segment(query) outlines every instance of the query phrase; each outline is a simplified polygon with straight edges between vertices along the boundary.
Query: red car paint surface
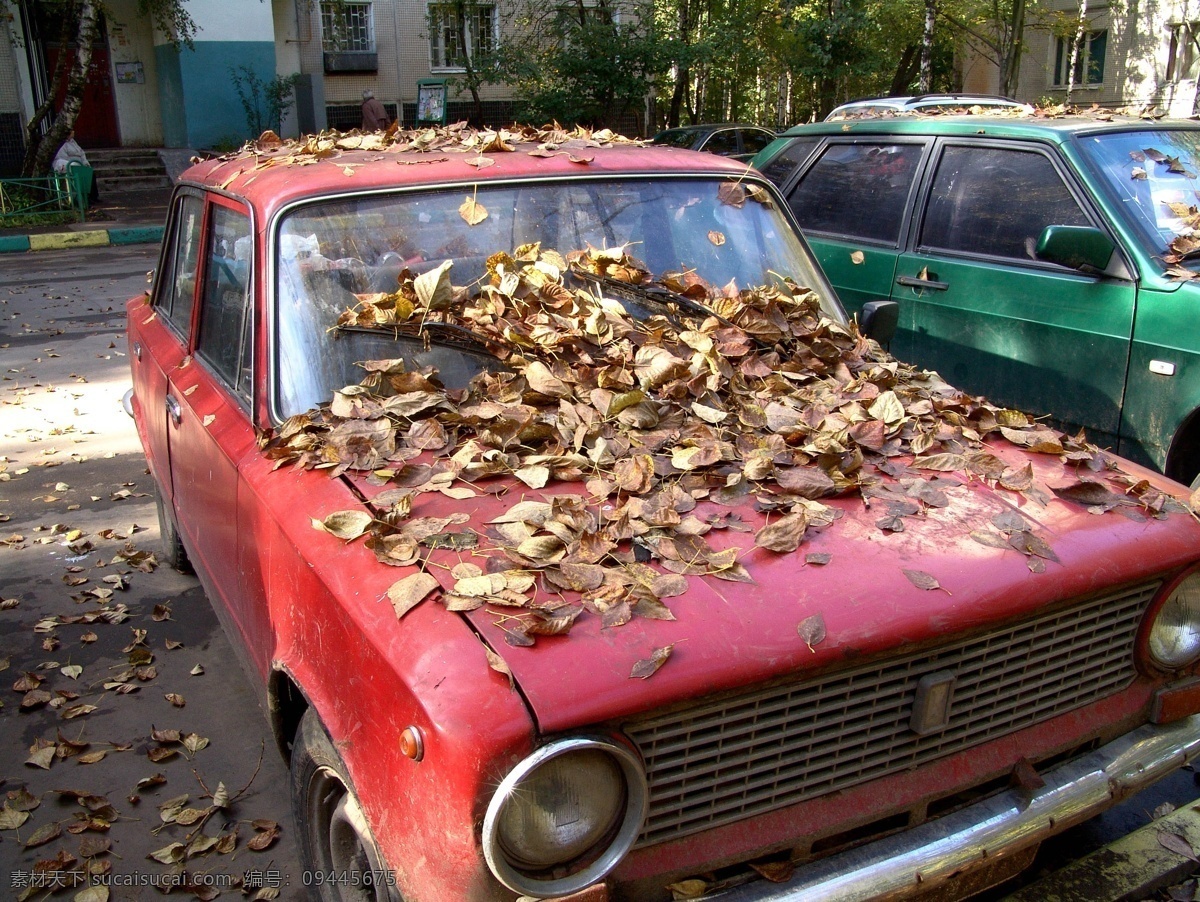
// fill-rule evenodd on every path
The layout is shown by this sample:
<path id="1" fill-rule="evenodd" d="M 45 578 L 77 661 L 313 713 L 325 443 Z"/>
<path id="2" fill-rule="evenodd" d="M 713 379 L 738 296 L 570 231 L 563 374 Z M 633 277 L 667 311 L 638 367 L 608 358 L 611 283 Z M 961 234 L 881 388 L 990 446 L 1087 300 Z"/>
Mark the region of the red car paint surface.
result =
<path id="1" fill-rule="evenodd" d="M 621 737 L 624 725 L 645 715 L 937 646 L 951 637 L 981 634 L 1075 600 L 1154 580 L 1169 581 L 1200 560 L 1200 525 L 1182 513 L 1162 519 L 1091 514 L 1078 505 L 1053 498 L 1042 508 L 971 478 L 948 485 L 949 507 L 929 510 L 902 533 L 884 535 L 860 498 L 831 500 L 842 519 L 807 538 L 799 553 L 780 555 L 753 546 L 754 531 L 767 520 L 747 502 L 735 510 L 750 530 L 711 537 L 714 548 L 737 547 L 754 583 L 692 578 L 690 592 L 672 602 L 675 621 L 636 619 L 620 629 L 601 630 L 598 618 L 581 617 L 568 638 L 540 640 L 534 648 L 512 648 L 489 610 L 456 615 L 427 600 L 398 621 L 385 593 L 408 570 L 381 566 L 367 548 L 312 529 L 312 519 L 361 506 L 382 489 L 364 474 L 337 476 L 276 465 L 259 451 L 258 437 L 279 426 L 273 399 L 278 223 L 292 206 L 312 199 L 443 185 L 493 184 L 509 179 L 589 179 L 683 171 L 762 184 L 742 166 L 706 155 L 637 148 L 589 148 L 590 163 L 518 153 L 490 153 L 488 167 L 467 167 L 463 153 L 341 151 L 336 160 L 261 168 L 248 155 L 200 164 L 184 175 L 172 222 L 185 195 L 207 202 L 207 225 L 219 206 L 249 217 L 250 232 L 238 251 L 252 314 L 248 389 L 240 393 L 218 378 L 197 345 L 203 313 L 199 302 L 187 322 L 173 324 L 153 307 L 162 293 L 128 303 L 135 419 L 152 471 L 207 593 L 260 688 L 285 750 L 303 704 L 316 713 L 338 749 L 376 839 L 405 899 L 477 902 L 517 898 L 492 875 L 481 851 L 480 827 L 493 792 L 511 768 L 548 738 L 581 733 Z M 1147 721 L 1155 691 L 1165 682 L 1192 674 L 1192 665 L 1167 675 L 1144 664 L 1130 685 L 1106 697 L 924 763 L 827 795 L 632 850 L 605 878 L 611 898 L 665 899 L 667 882 L 802 845 L 807 836 L 837 834 L 1003 778 L 1021 758 L 1039 762 L 1092 742 L 1106 742 Z M 1016 506 L 1037 525 L 1061 561 L 1031 574 L 1026 556 L 973 542 L 967 535 Z M 461 501 L 431 492 L 420 496 L 421 516 L 467 513 L 471 526 L 491 520 L 510 504 L 486 493 Z M 1038 480 L 1056 488 L 1076 478 L 1059 460 L 994 443 L 989 450 L 1016 465 L 1032 460 Z M 673 643 L 671 662 L 651 679 L 630 679 L 635 662 Z M 401 734 L 412 726 L 424 737 L 421 761 L 400 755 Z M 810 647 L 797 631 L 798 623 L 819 613 L 827 636 Z M 516 683 L 488 667 L 484 643 L 503 657 Z M 929 572 L 942 589 L 918 589 L 903 570 Z M 432 573 L 461 559 L 452 551 L 430 552 Z M 1125 470 L 1179 495 L 1182 488 L 1128 465 Z M 824 566 L 804 563 L 808 552 L 831 555 Z M 558 484 L 545 493 L 583 492 L 582 486 Z M 177 423 L 166 411 L 168 394 L 179 407 Z"/>

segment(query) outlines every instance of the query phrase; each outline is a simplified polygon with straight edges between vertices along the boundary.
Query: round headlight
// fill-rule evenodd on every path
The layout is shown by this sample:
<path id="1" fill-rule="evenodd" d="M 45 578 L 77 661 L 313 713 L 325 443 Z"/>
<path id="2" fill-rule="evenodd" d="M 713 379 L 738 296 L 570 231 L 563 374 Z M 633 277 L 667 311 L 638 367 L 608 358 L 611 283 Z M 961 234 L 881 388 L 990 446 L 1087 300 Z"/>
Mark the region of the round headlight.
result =
<path id="1" fill-rule="evenodd" d="M 549 743 L 522 761 L 501 783 L 488 807 L 483 826 L 483 849 L 491 871 L 505 886 L 519 893 L 543 897 L 564 895 L 580 890 L 603 877 L 623 858 L 640 831 L 648 796 L 643 768 L 634 754 L 620 745 L 600 739 L 574 738 Z"/>
<path id="2" fill-rule="evenodd" d="M 1200 658 L 1200 572 L 1194 572 L 1178 583 L 1156 613 L 1148 634 L 1147 647 L 1156 664 L 1167 669 L 1177 669 L 1187 666 Z"/>

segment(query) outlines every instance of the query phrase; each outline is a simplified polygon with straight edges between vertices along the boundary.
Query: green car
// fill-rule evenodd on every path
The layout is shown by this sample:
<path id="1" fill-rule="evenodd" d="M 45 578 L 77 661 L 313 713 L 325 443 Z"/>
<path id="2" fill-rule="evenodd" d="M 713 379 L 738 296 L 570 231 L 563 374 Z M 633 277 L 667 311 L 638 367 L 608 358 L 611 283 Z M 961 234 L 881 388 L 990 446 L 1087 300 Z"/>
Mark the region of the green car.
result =
<path id="1" fill-rule="evenodd" d="M 947 381 L 1002 404 L 1050 416 L 1065 428 L 1086 427 L 1089 438 L 1183 482 L 1200 487 L 1200 281 L 1200 230 L 1197 212 L 1200 165 L 1200 122 L 987 114 L 895 117 L 804 125 L 791 129 L 755 157 L 752 163 L 782 188 L 808 241 L 851 314 L 873 301 L 894 300 L 900 321 L 890 348 L 898 357 L 940 372 Z"/>

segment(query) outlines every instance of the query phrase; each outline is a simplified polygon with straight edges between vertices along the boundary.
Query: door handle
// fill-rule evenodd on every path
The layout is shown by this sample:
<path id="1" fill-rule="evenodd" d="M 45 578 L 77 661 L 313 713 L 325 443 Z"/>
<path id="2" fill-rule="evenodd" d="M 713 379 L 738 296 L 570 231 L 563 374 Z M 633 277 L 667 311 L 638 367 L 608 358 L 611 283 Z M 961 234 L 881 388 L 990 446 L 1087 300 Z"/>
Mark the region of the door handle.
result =
<path id="1" fill-rule="evenodd" d="M 167 413 L 175 426 L 179 426 L 181 422 L 181 408 L 179 402 L 172 395 L 168 394 L 165 400 Z"/>
<path id="2" fill-rule="evenodd" d="M 900 276 L 897 280 L 897 284 L 908 287 L 945 291 L 950 287 L 948 283 L 932 280 L 908 276 Z"/>

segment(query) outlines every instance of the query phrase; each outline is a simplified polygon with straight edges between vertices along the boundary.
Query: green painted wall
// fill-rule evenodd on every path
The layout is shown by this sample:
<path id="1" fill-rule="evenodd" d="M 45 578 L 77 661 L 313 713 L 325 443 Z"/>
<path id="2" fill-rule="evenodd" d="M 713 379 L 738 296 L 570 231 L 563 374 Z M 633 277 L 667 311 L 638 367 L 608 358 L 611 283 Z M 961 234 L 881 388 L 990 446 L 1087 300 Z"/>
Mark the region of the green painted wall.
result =
<path id="1" fill-rule="evenodd" d="M 217 145 L 238 144 L 251 137 L 242 103 L 237 93 L 232 72 L 242 75 L 241 67 L 248 67 L 264 85 L 275 77 L 275 47 L 271 41 L 224 42 L 216 41 L 196 41 L 193 49 L 181 48 L 178 52 L 167 44 L 156 48 L 159 65 L 159 87 L 163 120 L 164 142 L 168 147 L 210 148 Z"/>

